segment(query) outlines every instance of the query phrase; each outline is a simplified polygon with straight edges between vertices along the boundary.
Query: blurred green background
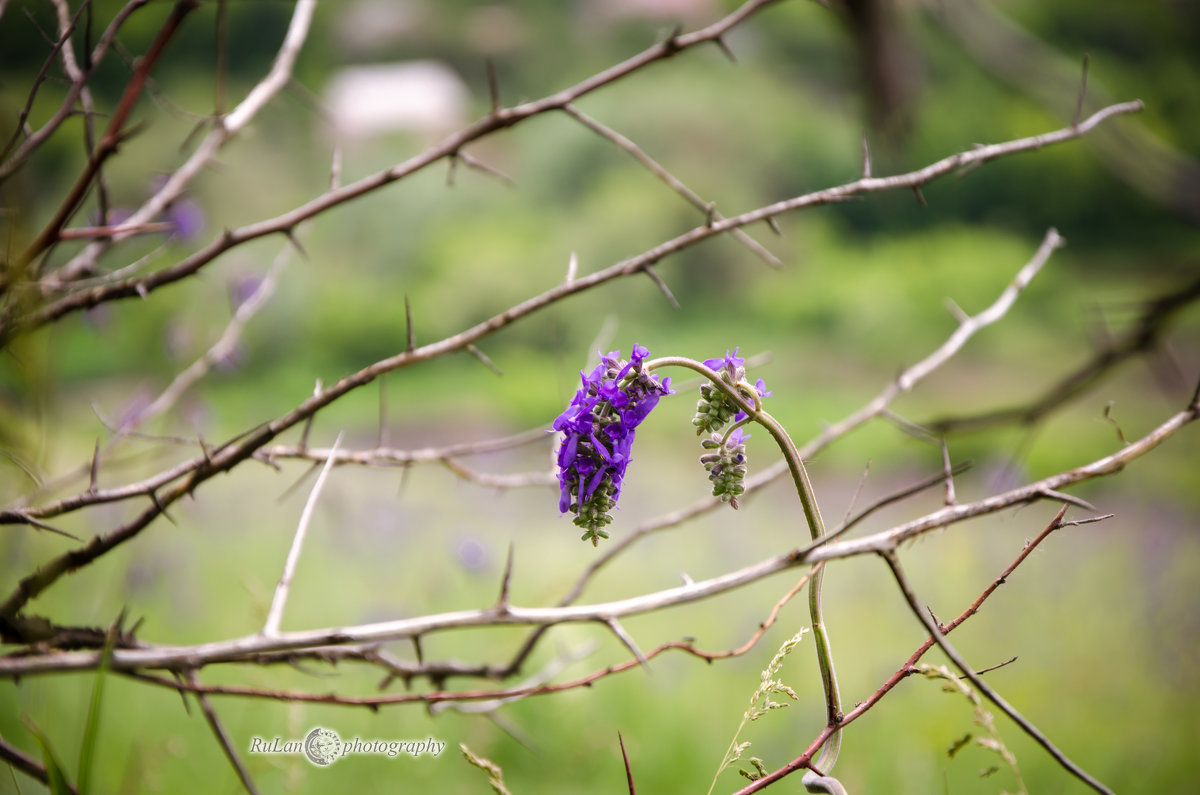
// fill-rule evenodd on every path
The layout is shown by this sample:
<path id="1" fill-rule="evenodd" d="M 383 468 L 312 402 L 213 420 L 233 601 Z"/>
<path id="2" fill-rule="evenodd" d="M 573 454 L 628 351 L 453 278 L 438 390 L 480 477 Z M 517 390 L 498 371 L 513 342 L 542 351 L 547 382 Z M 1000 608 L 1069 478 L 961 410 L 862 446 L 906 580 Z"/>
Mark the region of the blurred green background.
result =
<path id="1" fill-rule="evenodd" d="M 482 343 L 502 378 L 461 354 L 387 376 L 388 438 L 398 448 L 479 440 L 548 424 L 567 402 L 595 347 L 707 358 L 738 344 L 774 392 L 769 407 L 801 444 L 862 405 L 954 330 L 946 298 L 973 314 L 992 302 L 1054 225 L 1068 241 L 1005 318 L 893 409 L 914 423 L 1031 402 L 1136 319 L 1141 304 L 1196 280 L 1200 181 L 1200 11 L 1188 3 L 835 4 L 833 10 L 798 0 L 767 9 L 726 37 L 736 65 L 713 46 L 690 51 L 580 100 L 579 108 L 626 135 L 726 215 L 858 178 L 865 133 L 876 176 L 908 170 L 973 146 L 1053 130 L 1072 121 L 1084 54 L 1090 56 L 1085 111 L 1139 97 L 1147 108 L 1082 140 L 1002 160 L 924 188 L 925 207 L 906 191 L 780 217 L 781 238 L 762 225 L 747 230 L 785 262 L 773 271 L 730 238 L 706 242 L 657 266 L 682 307 L 674 310 L 646 278 L 613 283 L 543 309 Z M 513 179 L 516 187 L 460 165 L 449 187 L 444 162 L 319 217 L 297 231 L 308 257 L 295 259 L 231 357 L 146 432 L 219 441 L 283 414 L 313 391 L 405 346 L 404 297 L 411 302 L 419 345 L 458 332 L 562 281 L 572 252 L 588 274 L 696 226 L 704 217 L 616 148 L 563 114 L 549 114 L 466 149 Z M 1193 428 L 1116 477 L 1072 490 L 1115 519 L 1057 532 L 953 639 L 979 668 L 1018 656 L 990 681 L 1075 760 L 1117 791 L 1185 792 L 1198 773 L 1198 486 Z M 431 60 L 458 76 L 466 103 L 426 128 L 345 139 L 339 167 L 343 184 L 403 160 L 488 109 L 484 57 L 493 60 L 505 104 L 537 98 L 572 84 L 666 36 L 678 22 L 695 29 L 735 6 L 718 2 L 356 2 L 322 4 L 292 84 L 191 186 L 204 226 L 196 238 L 132 242 L 102 265 L 168 266 L 229 228 L 277 215 L 327 190 L 335 149 L 327 118 L 335 76 L 347 66 Z M 321 725 L 347 738 L 438 739 L 449 744 L 440 759 L 353 757 L 319 770 L 298 756 L 243 756 L 262 791 L 487 791 L 486 778 L 458 755 L 459 742 L 500 764 L 513 792 L 624 792 L 617 732 L 622 732 L 640 792 L 705 790 L 769 658 L 809 617 L 800 598 L 747 656 L 714 664 L 672 654 L 584 689 L 512 703 L 489 718 L 404 705 L 379 711 L 216 698 L 213 702 L 239 750 L 255 736 L 296 738 Z M 509 544 L 515 549 L 514 603 L 553 604 L 593 558 L 547 487 L 501 492 L 462 482 L 440 466 L 408 471 L 336 469 L 319 506 L 283 626 L 323 627 L 483 606 L 493 602 Z M 13 344 L 0 360 L 0 445 L 48 478 L 87 462 L 97 438 L 157 393 L 222 332 L 236 300 L 286 246 L 272 237 L 237 248 L 185 283 L 69 318 Z M 205 487 L 132 543 L 60 582 L 29 608 L 65 624 L 107 625 L 125 607 L 149 643 L 199 643 L 258 631 L 310 482 L 290 490 L 307 465 L 247 465 Z M 1132 440 L 1184 406 L 1200 372 L 1200 312 L 1181 311 L 1158 346 L 1037 425 L 950 436 L 951 457 L 976 463 L 958 482 L 960 500 L 1087 462 L 1121 445 L 1105 409 Z M 135 207 L 189 153 L 194 128 L 217 100 L 233 106 L 269 66 L 292 9 L 289 2 L 228 2 L 225 80 L 215 81 L 217 3 L 203 3 L 171 46 L 135 116 L 146 125 L 106 170 L 113 206 Z M 1016 787 L 1006 772 L 979 778 L 995 758 L 976 748 L 949 759 L 945 748 L 974 727 L 969 705 L 930 682 L 909 679 L 848 730 L 836 773 L 852 792 L 998 792 Z M 167 689 L 108 679 L 96 762 L 98 791 L 238 791 L 238 783 L 198 710 Z M 583 601 L 617 599 L 715 575 L 792 548 L 805 532 L 794 500 L 780 483 L 745 503 L 647 539 L 596 578 Z M 923 638 L 879 561 L 862 559 L 829 568 L 826 605 L 846 705 L 865 699 Z M 949 529 L 903 550 L 918 593 L 944 621 L 958 614 L 1050 519 L 1056 506 L 1043 503 Z M 643 425 L 613 535 L 706 495 L 689 420 L 694 401 L 682 388 Z M 877 422 L 845 438 L 811 462 L 817 493 L 831 523 L 847 512 L 865 464 L 871 467 L 858 506 L 941 469 L 939 448 Z M 0 683 L 0 737 L 35 754 L 31 720 L 73 770 L 94 675 L 63 675 Z M 627 622 L 643 650 L 687 636 L 713 651 L 743 644 L 792 582 L 782 576 L 717 600 Z M 18 250 L 52 213 L 85 157 L 78 118 L 0 189 L 6 251 Z M 772 770 L 800 753 L 821 726 L 821 693 L 809 637 L 787 660 L 782 674 L 802 700 L 750 727 L 743 737 Z M 45 3 L 16 1 L 0 17 L 0 131 L 6 139 L 49 47 L 37 30 L 54 28 Z M 378 671 L 343 666 L 208 668 L 203 681 L 360 694 L 376 692 Z M 372 385 L 319 414 L 308 439 L 370 447 L 377 437 L 379 391 Z M 598 648 L 559 677 L 579 676 L 629 656 L 610 634 L 591 626 L 554 629 L 523 674 L 596 642 Z M 501 662 L 521 644 L 523 632 L 492 630 L 427 637 L 425 657 Z M 997 722 L 1032 792 L 1084 791 L 1002 716 Z M 12 527 L 0 534 L 5 588 L 66 546 L 63 539 Z M 193 454 L 193 448 L 130 440 L 101 484 L 125 483 Z M 465 462 L 490 473 L 545 469 L 549 442 Z M 153 2 L 131 18 L 119 39 L 127 53 L 144 53 L 171 5 Z M 55 520 L 81 537 L 120 525 L 135 506 L 112 505 Z M 94 80 L 98 105 L 110 109 L 125 88 L 129 66 L 110 56 Z M 879 513 L 860 532 L 887 528 L 939 505 L 936 492 Z M 19 469 L 0 457 L 0 502 L 10 504 L 31 488 Z M 35 127 L 55 109 L 64 86 L 48 80 L 31 111 Z M 762 432 L 750 444 L 752 468 L 777 459 Z M 102 0 L 93 4 L 98 28 L 121 4 Z M 730 770 L 716 791 L 746 783 Z"/>

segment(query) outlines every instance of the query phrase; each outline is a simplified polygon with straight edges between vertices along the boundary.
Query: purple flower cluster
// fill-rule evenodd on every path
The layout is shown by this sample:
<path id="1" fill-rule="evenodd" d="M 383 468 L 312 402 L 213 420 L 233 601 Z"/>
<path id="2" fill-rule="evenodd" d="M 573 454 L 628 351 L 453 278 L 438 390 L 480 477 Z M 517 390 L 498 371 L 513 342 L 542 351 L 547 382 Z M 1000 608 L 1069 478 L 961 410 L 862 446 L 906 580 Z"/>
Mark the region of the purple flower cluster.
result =
<path id="1" fill-rule="evenodd" d="M 746 418 L 746 414 L 723 392 L 711 383 L 706 382 L 700 387 L 701 397 L 697 404 L 696 414 L 692 422 L 697 428 L 697 435 L 707 432 L 715 432 L 731 420 L 735 423 L 740 422 Z M 724 357 L 704 360 L 704 365 L 718 372 L 722 380 L 731 387 L 736 387 L 746 380 L 745 359 L 737 355 L 738 350 L 736 346 L 731 354 L 728 350 Z M 763 379 L 758 378 L 754 388 L 761 399 L 773 394 L 767 390 Z M 740 391 L 744 396 L 748 387 L 747 383 Z"/>
<path id="2" fill-rule="evenodd" d="M 702 441 L 702 447 L 707 451 L 699 460 L 705 467 L 713 484 L 712 494 L 736 509 L 739 505 L 738 497 L 745 492 L 744 480 L 747 472 L 746 439 L 751 438 L 738 426 L 725 436 L 718 431 L 730 420 L 735 426 L 747 419 L 747 414 L 727 395 L 710 382 L 701 385 L 701 393 L 693 423 L 697 428 L 698 435 L 708 431 L 711 437 Z M 771 395 L 760 377 L 752 388 L 746 379 L 745 361 L 735 348 L 731 354 L 728 350 L 724 357 L 705 360 L 704 365 L 718 372 L 722 381 L 753 402 L 750 390 L 754 391 L 760 400 Z"/>
<path id="3" fill-rule="evenodd" d="M 664 395 L 671 394 L 669 377 L 661 380 L 641 368 L 650 351 L 636 344 L 629 361 L 621 360 L 619 351 L 608 353 L 590 374 L 580 373 L 582 384 L 567 409 L 554 422 L 553 429 L 564 434 L 558 456 L 561 512 L 574 512 L 574 524 L 585 529 L 582 539 L 596 543 L 609 535 L 601 528 L 613 521 L 609 512 L 615 507 L 629 461 L 636 428 Z"/>

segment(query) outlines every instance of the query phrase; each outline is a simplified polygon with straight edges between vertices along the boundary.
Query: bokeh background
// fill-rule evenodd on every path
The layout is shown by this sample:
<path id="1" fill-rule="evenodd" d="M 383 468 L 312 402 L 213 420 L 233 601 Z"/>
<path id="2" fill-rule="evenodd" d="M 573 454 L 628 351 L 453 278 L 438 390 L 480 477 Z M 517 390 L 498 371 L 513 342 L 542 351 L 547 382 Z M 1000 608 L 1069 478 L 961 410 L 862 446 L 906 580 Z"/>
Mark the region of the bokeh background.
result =
<path id="1" fill-rule="evenodd" d="M 1135 321 L 1144 301 L 1184 290 L 1199 276 L 1196 224 L 1200 214 L 1200 12 L 1190 3 L 791 2 L 767 9 L 727 37 L 736 64 L 712 46 L 688 52 L 580 100 L 579 108 L 623 133 L 727 215 L 859 177 L 865 134 L 875 175 L 904 171 L 973 146 L 1057 129 L 1074 118 L 1084 55 L 1089 56 L 1084 112 L 1138 97 L 1147 109 L 1076 142 L 1002 160 L 911 192 L 878 195 L 779 219 L 782 238 L 762 226 L 748 230 L 785 262 L 773 271 L 731 239 L 711 240 L 657 266 L 682 307 L 674 310 L 648 280 L 621 281 L 553 305 L 485 340 L 502 378 L 462 354 L 386 377 L 387 437 L 398 448 L 471 441 L 550 424 L 597 347 L 707 358 L 739 345 L 774 392 L 769 407 L 801 443 L 859 407 L 954 330 L 948 299 L 972 314 L 992 302 L 1054 225 L 1068 241 L 1007 316 L 894 409 L 913 423 L 1029 403 Z M 404 348 L 406 295 L 420 344 L 455 333 L 561 281 L 573 252 L 586 274 L 694 227 L 703 217 L 623 153 L 561 113 L 537 118 L 467 149 L 516 184 L 460 167 L 450 187 L 444 163 L 324 215 L 299 230 L 304 250 L 228 359 L 149 433 L 220 441 L 287 412 L 314 389 Z M 290 87 L 192 184 L 187 234 L 126 247 L 125 254 L 165 267 L 229 228 L 273 216 L 326 191 L 337 145 L 343 183 L 390 166 L 488 111 L 485 57 L 493 62 L 507 105 L 564 88 L 684 27 L 705 25 L 735 6 L 714 0 L 495 3 L 360 0 L 322 5 Z M 980 668 L 1017 656 L 991 682 L 1083 767 L 1118 791 L 1184 792 L 1195 779 L 1200 707 L 1196 436 L 1190 429 L 1120 475 L 1072 491 L 1115 519 L 1058 532 L 953 640 Z M 344 738 L 438 739 L 449 744 L 440 759 L 353 757 L 321 770 L 294 756 L 246 757 L 262 791 L 488 791 L 485 777 L 457 754 L 460 741 L 501 765 L 512 792 L 624 792 L 620 730 L 641 792 L 706 789 L 768 659 L 808 618 L 798 599 L 750 654 L 714 665 L 671 654 L 585 689 L 513 703 L 488 716 L 401 706 L 378 711 L 216 698 L 236 747 L 324 725 Z M 481 606 L 493 601 L 509 544 L 515 549 L 514 602 L 530 605 L 556 602 L 596 553 L 559 514 L 552 486 L 501 492 L 463 482 L 441 467 L 377 470 L 336 469 L 316 513 L 284 628 L 331 626 Z M 0 357 L 0 446 L 47 477 L 86 463 L 95 444 L 209 346 L 285 244 L 269 238 L 239 247 L 186 283 L 69 318 L 16 343 Z M 106 625 L 125 607 L 148 642 L 193 643 L 251 633 L 260 628 L 309 484 L 299 462 L 276 470 L 250 463 L 207 486 L 128 546 L 62 581 L 30 607 L 63 623 Z M 958 482 L 961 500 L 1094 460 L 1139 436 L 1185 405 L 1200 372 L 1200 313 L 1188 304 L 1149 351 L 1037 423 L 950 436 L 951 457 L 976 463 Z M 185 157 L 202 117 L 237 102 L 269 66 L 290 16 L 290 2 L 228 2 L 225 33 L 217 33 L 217 3 L 202 3 L 166 55 L 135 117 L 146 124 L 106 172 L 115 206 L 136 206 Z M 837 773 L 852 792 L 999 792 L 1017 785 L 979 748 L 948 758 L 946 747 L 974 728 L 969 704 L 911 678 L 847 732 Z M 238 783 L 200 714 L 171 691 L 110 677 L 105 690 L 96 776 L 99 791 L 238 791 Z M 714 575 L 794 547 L 806 530 L 783 482 L 750 499 L 646 540 L 596 578 L 583 600 L 603 602 Z M 923 638 L 879 561 L 862 559 L 830 567 L 825 597 L 845 703 L 865 699 Z M 904 549 L 918 593 L 944 621 L 960 612 L 1052 517 L 1043 503 L 946 530 Z M 686 393 L 664 402 L 643 427 L 613 534 L 705 496 Z M 826 517 L 841 518 L 870 462 L 858 506 L 940 469 L 940 449 L 880 422 L 857 431 L 810 462 Z M 34 754 L 33 722 L 71 768 L 78 755 L 94 675 L 63 675 L 0 683 L 0 736 Z M 779 577 L 721 599 L 627 622 L 643 649 L 687 636 L 709 651 L 741 645 L 792 582 Z M 45 222 L 84 161 L 77 120 L 0 190 L 6 251 L 14 251 Z M 15 0 L 0 15 L 0 130 L 5 140 L 47 53 L 48 4 Z M 799 754 L 821 726 L 821 689 L 807 639 L 782 670 L 801 700 L 753 725 L 743 737 L 771 769 Z M 346 666 L 208 669 L 206 682 L 374 693 L 379 673 Z M 378 390 L 356 392 L 317 416 L 309 441 L 373 446 L 378 434 Z M 560 676 L 580 675 L 628 656 L 607 632 L 574 625 L 552 631 L 525 672 L 596 646 Z M 502 661 L 524 635 L 498 630 L 427 637 L 425 657 Z M 64 548 L 62 539 L 14 527 L 0 534 L 2 588 Z M 1032 792 L 1083 791 L 1010 722 L 997 720 Z M 105 480 L 125 483 L 193 453 L 152 438 L 124 443 L 128 460 Z M 549 442 L 468 462 L 485 472 L 524 472 L 548 467 Z M 125 53 L 144 53 L 171 5 L 151 1 L 119 36 Z M 131 508 L 117 504 L 64 518 L 63 528 L 87 536 L 120 524 Z M 130 74 L 118 56 L 103 63 L 94 84 L 100 106 L 112 108 Z M 862 530 L 881 529 L 938 506 L 932 493 L 876 515 Z M 20 469 L 0 457 L 0 498 L 7 505 L 31 489 Z M 45 119 L 64 89 L 54 78 L 43 86 L 30 120 Z M 776 459 L 764 432 L 751 441 L 751 467 Z M 0 790 L 40 791 L 29 779 L 0 774 Z M 105 23 L 121 4 L 97 0 L 94 18 Z M 223 79 L 216 80 L 219 36 L 225 36 Z M 745 783 L 726 771 L 719 792 Z"/>

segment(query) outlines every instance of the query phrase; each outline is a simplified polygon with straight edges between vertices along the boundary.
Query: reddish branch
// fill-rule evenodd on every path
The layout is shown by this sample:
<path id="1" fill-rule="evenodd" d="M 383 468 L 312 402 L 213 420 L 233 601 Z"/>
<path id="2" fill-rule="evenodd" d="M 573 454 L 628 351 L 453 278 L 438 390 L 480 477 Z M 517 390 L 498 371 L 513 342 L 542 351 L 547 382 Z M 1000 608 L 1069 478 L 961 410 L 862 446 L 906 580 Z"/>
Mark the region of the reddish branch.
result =
<path id="1" fill-rule="evenodd" d="M 54 215 L 41 232 L 16 259 L 17 268 L 26 266 L 58 241 L 63 227 L 85 198 L 104 161 L 114 154 L 127 136 L 126 122 L 140 94 L 148 76 L 187 15 L 200 5 L 196 0 L 178 0 L 149 50 L 140 60 L 102 137 L 83 170 Z"/>
<path id="2" fill-rule="evenodd" d="M 228 695 L 286 701 L 326 703 L 347 706 L 363 706 L 374 710 L 383 705 L 406 703 L 432 703 L 489 700 L 504 700 L 555 693 L 592 685 L 596 681 L 633 668 L 670 650 L 677 650 L 710 662 L 743 655 L 752 649 L 775 622 L 781 609 L 806 586 L 811 578 L 811 573 L 802 577 L 773 607 L 768 616 L 744 644 L 737 648 L 712 652 L 699 651 L 691 641 L 676 641 L 664 643 L 643 656 L 643 660 L 631 659 L 597 670 L 581 678 L 558 684 L 500 690 L 435 691 L 362 697 L 341 696 L 335 693 L 313 693 L 232 686 L 199 685 L 193 680 L 170 679 L 140 672 L 122 672 L 131 677 L 177 690 L 209 695 Z M 510 673 L 482 668 L 494 676 L 506 676 Z M 296 656 L 281 655 L 275 661 L 293 661 Z M 371 659 L 369 653 L 361 659 Z M 404 678 L 411 678 L 412 673 L 407 673 Z"/>
<path id="3" fill-rule="evenodd" d="M 760 790 L 793 773 L 809 768 L 812 758 L 836 731 L 842 730 L 867 712 L 902 681 L 908 677 L 919 672 L 916 664 L 936 643 L 933 637 L 928 637 L 895 673 L 864 701 L 845 714 L 839 722 L 825 727 L 810 744 L 803 753 L 787 764 L 738 791 L 737 795 L 746 795 Z M 1062 521 L 1068 507 L 1064 504 L 1052 520 L 1033 541 L 1029 542 L 1010 565 L 956 618 L 947 624 L 939 624 L 942 634 L 948 634 L 977 613 L 982 604 L 999 588 L 1043 541 L 1053 532 L 1072 523 Z"/>

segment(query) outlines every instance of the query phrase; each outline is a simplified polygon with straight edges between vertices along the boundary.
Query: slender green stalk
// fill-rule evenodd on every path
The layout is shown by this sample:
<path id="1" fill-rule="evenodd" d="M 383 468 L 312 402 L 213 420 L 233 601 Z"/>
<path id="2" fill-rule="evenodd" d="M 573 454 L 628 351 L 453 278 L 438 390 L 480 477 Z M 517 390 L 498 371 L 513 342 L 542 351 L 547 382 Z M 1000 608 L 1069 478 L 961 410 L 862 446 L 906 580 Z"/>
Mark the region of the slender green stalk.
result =
<path id="1" fill-rule="evenodd" d="M 799 497 L 812 540 L 817 541 L 825 536 L 825 528 L 807 471 L 794 443 L 782 425 L 770 414 L 762 410 L 756 391 L 746 384 L 746 393 L 726 383 L 717 372 L 699 362 L 683 357 L 663 357 L 646 362 L 643 366 L 646 371 L 668 366 L 680 366 L 696 371 L 707 378 L 719 389 L 731 398 L 747 415 L 748 419 L 762 425 L 772 436 L 785 458 Z M 809 608 L 827 710 L 827 725 L 834 726 L 841 721 L 840 697 L 828 633 L 824 623 L 821 596 L 823 569 L 815 569 L 809 587 Z M 835 763 L 840 749 L 841 735 L 840 730 L 832 733 L 815 765 L 816 769 L 826 776 Z M 747 400 L 748 393 L 753 400 Z"/>

